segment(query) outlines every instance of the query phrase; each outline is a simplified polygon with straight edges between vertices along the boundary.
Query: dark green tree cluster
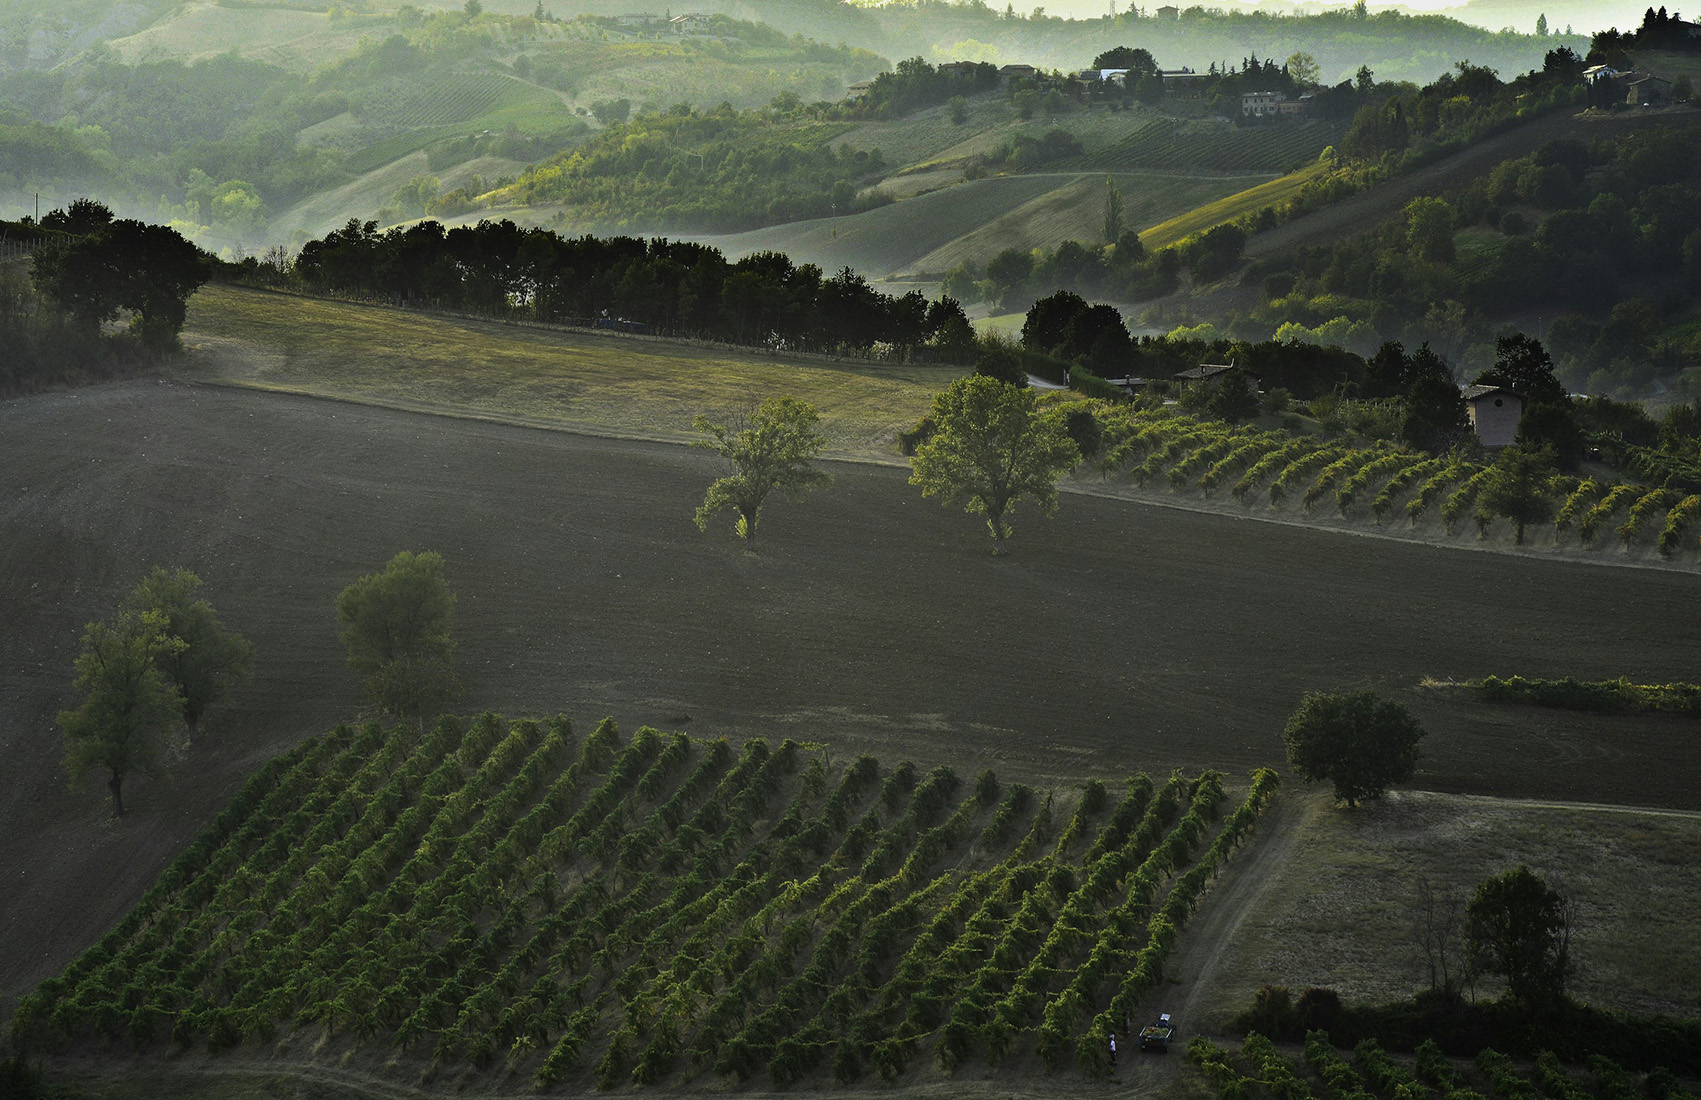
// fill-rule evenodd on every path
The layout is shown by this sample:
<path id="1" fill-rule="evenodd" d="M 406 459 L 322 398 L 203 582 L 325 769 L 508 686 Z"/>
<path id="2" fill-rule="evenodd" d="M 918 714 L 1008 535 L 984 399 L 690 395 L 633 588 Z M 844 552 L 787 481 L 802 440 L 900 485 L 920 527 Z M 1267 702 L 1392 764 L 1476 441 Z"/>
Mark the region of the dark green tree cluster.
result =
<path id="1" fill-rule="evenodd" d="M 1000 81 L 997 66 L 985 63 L 974 64 L 965 72 L 954 68 L 950 71 L 941 71 L 918 56 L 901 61 L 890 71 L 878 74 L 868 92 L 854 107 L 856 113 L 870 117 L 883 118 L 897 117 L 920 109 L 945 103 L 954 97 L 974 95 L 996 87 Z"/>
<path id="2" fill-rule="evenodd" d="M 1639 395 L 1697 365 L 1701 349 L 1675 326 L 1701 289 L 1701 129 L 1679 123 L 1588 145 L 1572 138 L 1553 141 L 1526 157 L 1505 161 L 1449 199 L 1424 197 L 1369 233 L 1259 261 L 1254 273 L 1263 276 L 1271 301 L 1247 319 L 1274 326 L 1290 320 L 1313 326 L 1340 315 L 1364 318 L 1379 339 L 1430 344 L 1451 361 L 1495 339 L 1493 320 L 1542 311 L 1556 372 L 1568 389 L 1625 396 Z M 1460 257 L 1455 242 L 1466 229 L 1474 235 L 1476 252 Z"/>
<path id="3" fill-rule="evenodd" d="M 92 622 L 85 629 L 74 686 L 83 699 L 76 707 L 62 711 L 57 718 L 67 737 L 65 763 L 75 783 L 93 769 L 105 772 L 115 815 L 124 815 L 123 784 L 132 774 L 155 774 L 167 757 L 172 732 L 181 721 L 193 739 L 207 707 L 222 696 L 228 681 L 247 674 L 253 646 L 225 628 L 208 602 L 197 595 L 202 581 L 190 570 L 155 568 L 123 602 L 113 622 Z"/>
<path id="4" fill-rule="evenodd" d="M 577 322 L 711 337 L 739 343 L 858 349 L 880 343 L 959 363 L 971 358 L 975 338 L 962 308 L 948 297 L 931 302 L 916 290 L 898 297 L 881 293 L 848 267 L 829 277 L 812 264 L 796 265 L 782 253 L 762 251 L 730 264 L 717 249 L 691 242 L 624 237 L 567 239 L 544 229 L 524 229 L 506 220 L 448 229 L 433 220 L 379 234 L 375 223 L 353 223 L 303 247 L 291 273 L 310 289 L 347 296 L 556 322 Z M 257 276 L 265 273 L 258 264 L 248 265 Z"/>
<path id="5" fill-rule="evenodd" d="M 111 220 L 86 234 L 38 251 L 33 256 L 32 277 L 38 290 L 57 305 L 84 333 L 99 334 L 102 325 L 117 318 L 122 310 L 133 313 L 131 328 L 143 346 L 157 353 L 176 349 L 187 310 L 188 298 L 210 277 L 211 261 L 203 252 L 170 228 L 123 219 Z"/>

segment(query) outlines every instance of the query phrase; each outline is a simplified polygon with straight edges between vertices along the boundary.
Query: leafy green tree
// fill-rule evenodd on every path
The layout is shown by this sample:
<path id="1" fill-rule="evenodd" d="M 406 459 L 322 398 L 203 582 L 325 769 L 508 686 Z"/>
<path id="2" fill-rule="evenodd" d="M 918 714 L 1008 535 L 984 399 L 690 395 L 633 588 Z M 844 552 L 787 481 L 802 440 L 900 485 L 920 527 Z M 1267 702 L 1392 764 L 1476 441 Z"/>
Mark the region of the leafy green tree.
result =
<path id="1" fill-rule="evenodd" d="M 1545 403 L 1559 404 L 1567 400 L 1566 391 L 1555 375 L 1552 359 L 1540 341 L 1520 332 L 1497 339 L 1495 365 L 1476 379 L 1477 384 L 1504 386 L 1523 397 L 1527 406 Z"/>
<path id="2" fill-rule="evenodd" d="M 994 554 L 1002 554 L 1012 530 L 1007 518 L 1019 500 L 1028 496 L 1047 514 L 1054 514 L 1057 504 L 1056 482 L 1060 474 L 1079 461 L 1079 452 L 1057 419 L 1040 416 L 1033 390 L 1012 386 L 989 377 L 977 375 L 957 380 L 934 398 L 930 416 L 937 427 L 931 439 L 918 447 L 912 461 L 911 483 L 921 487 L 924 496 L 938 496 L 945 505 L 963 504 L 965 512 L 984 514 L 994 541 Z"/>
<path id="3" fill-rule="evenodd" d="M 1528 1010 L 1555 1006 L 1562 998 L 1569 967 L 1569 906 L 1566 898 L 1522 864 L 1516 868 L 1481 882 L 1467 907 L 1466 944 L 1468 957 L 1478 972 L 1505 977 L 1509 996 Z"/>
<path id="4" fill-rule="evenodd" d="M 192 742 L 197 738 L 198 724 L 207 707 L 223 696 L 227 680 L 246 676 L 253 651 L 252 643 L 224 627 L 208 601 L 196 595 L 202 583 L 198 576 L 186 568 L 172 572 L 157 566 L 129 596 L 121 610 L 139 615 L 155 613 L 163 619 L 165 635 L 184 644 L 164 649 L 158 655 L 160 669 L 183 697 L 182 716 Z"/>
<path id="5" fill-rule="evenodd" d="M 401 551 L 380 572 L 364 576 L 340 592 L 336 604 L 341 639 L 347 651 L 349 666 L 363 677 L 368 697 L 384 713 L 398 717 L 415 717 L 423 731 L 426 713 L 451 698 L 460 688 L 452 669 L 454 646 L 451 630 L 456 599 L 443 576 L 443 559 L 438 553 Z"/>
<path id="6" fill-rule="evenodd" d="M 1406 414 L 1401 423 L 1400 433 L 1402 440 L 1412 447 L 1437 454 L 1468 439 L 1471 434 L 1468 410 L 1462 391 L 1446 377 L 1430 374 L 1417 377 L 1406 396 Z"/>
<path id="7" fill-rule="evenodd" d="M 1526 406 L 1518 426 L 1515 441 L 1520 447 L 1549 449 L 1553 463 L 1563 470 L 1576 470 L 1587 450 L 1587 435 L 1570 400 L 1558 402 L 1546 401 Z"/>
<path id="8" fill-rule="evenodd" d="M 170 228 L 121 219 L 87 236 L 60 247 L 35 253 L 32 274 L 38 290 L 53 300 L 84 328 L 95 331 L 125 308 L 136 313 L 132 327 L 145 346 L 158 351 L 176 348 L 190 296 L 205 282 L 210 272 L 206 255 Z"/>
<path id="9" fill-rule="evenodd" d="M 947 103 L 948 114 L 953 124 L 960 126 L 967 121 L 969 114 L 968 101 L 963 95 L 951 96 Z"/>
<path id="10" fill-rule="evenodd" d="M 1550 489 L 1554 468 L 1554 455 L 1550 448 L 1518 445 L 1503 451 L 1490 471 L 1478 494 L 1479 516 L 1489 519 L 1503 515 L 1515 524 L 1515 544 L 1522 545 L 1526 526 L 1544 522 L 1552 518 L 1556 508 Z"/>
<path id="11" fill-rule="evenodd" d="M 1255 417 L 1261 412 L 1258 396 L 1245 372 L 1237 370 L 1229 372 L 1213 386 L 1204 406 L 1205 411 L 1211 416 L 1234 425 Z"/>
<path id="12" fill-rule="evenodd" d="M 159 612 L 124 610 L 113 625 L 90 623 L 85 629 L 82 651 L 76 661 L 76 689 L 84 695 L 79 707 L 59 712 L 58 721 L 67 737 L 65 764 L 76 783 L 93 767 L 107 772 L 115 817 L 124 815 L 122 784 L 133 773 L 154 774 L 164 755 L 168 735 L 183 707 L 183 698 L 161 667 L 162 661 L 184 648 L 184 643 L 165 634 L 166 619 Z"/>
<path id="13" fill-rule="evenodd" d="M 1421 259 L 1436 263 L 1452 263 L 1456 258 L 1454 239 L 1454 215 L 1447 201 L 1434 197 L 1424 196 L 1412 200 L 1406 207 L 1408 243 L 1413 253 Z"/>
<path id="14" fill-rule="evenodd" d="M 744 423 L 728 426 L 713 423 L 699 415 L 694 422 L 694 428 L 710 437 L 692 445 L 712 451 L 727 462 L 732 472 L 712 483 L 694 517 L 699 530 L 706 530 L 709 519 L 722 508 L 734 508 L 739 515 L 737 530 L 745 539 L 747 549 L 753 550 L 762 505 L 773 490 L 782 488 L 795 497 L 831 481 L 830 475 L 812 465 L 827 442 L 819 430 L 819 414 L 812 405 L 786 396 L 766 399 Z"/>
<path id="15" fill-rule="evenodd" d="M 1295 85 L 1302 88 L 1318 86 L 1322 69 L 1314 56 L 1305 52 L 1296 52 L 1288 57 L 1284 66 Z"/>
<path id="16" fill-rule="evenodd" d="M 1083 298 L 1072 291 L 1062 290 L 1038 301 L 1027 311 L 1021 332 L 1021 344 L 1030 350 L 1051 354 L 1063 344 L 1071 323 L 1090 308 Z"/>
<path id="17" fill-rule="evenodd" d="M 1378 798 L 1390 785 L 1409 779 L 1419 758 L 1418 743 L 1425 733 L 1402 704 L 1385 700 L 1368 690 L 1348 693 L 1309 693 L 1287 723 L 1284 734 L 1289 763 L 1308 781 L 1332 780 L 1336 798 L 1354 807 L 1360 800 Z"/>

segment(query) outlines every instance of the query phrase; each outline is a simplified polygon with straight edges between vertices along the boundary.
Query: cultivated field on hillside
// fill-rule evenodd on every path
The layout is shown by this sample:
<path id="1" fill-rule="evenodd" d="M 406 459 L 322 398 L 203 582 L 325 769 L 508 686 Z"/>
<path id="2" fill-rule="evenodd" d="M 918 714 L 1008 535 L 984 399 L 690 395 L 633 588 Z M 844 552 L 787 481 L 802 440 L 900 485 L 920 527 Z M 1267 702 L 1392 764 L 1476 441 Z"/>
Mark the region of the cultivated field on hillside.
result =
<path id="1" fill-rule="evenodd" d="M 831 453 L 890 455 L 898 433 L 926 412 L 933 393 L 963 372 L 960 368 L 891 366 L 694 347 L 683 342 L 426 316 L 357 304 L 214 286 L 199 291 L 191 304 L 184 369 L 192 376 L 259 388 L 343 398 L 471 416 L 487 416 L 649 438 L 694 439 L 693 417 L 734 415 L 765 395 L 806 392 L 822 414 Z"/>
<path id="2" fill-rule="evenodd" d="M 566 720 L 506 723 L 488 713 L 469 725 L 445 719 L 423 736 L 410 726 L 340 728 L 267 763 L 112 932 L 18 1006 L 15 1029 L 37 1051 L 77 1040 L 142 1048 L 304 1045 L 327 1062 L 346 1050 L 368 1065 L 399 1057 L 439 1073 L 486 1071 L 487 1082 L 614 1086 L 724 1077 L 787 1084 L 907 1079 L 909 1068 L 987 1063 L 1108 1075 L 1107 1042 L 1159 984 L 1176 936 L 1278 789 L 1274 772 L 1260 771 L 1243 799 L 1229 799 L 1216 772 L 1044 793 L 984 771 L 971 780 L 946 767 L 885 766 L 869 755 L 838 764 L 796 742 L 704 740 L 644 728 L 627 741 L 609 720 L 581 738 Z"/>
<path id="3" fill-rule="evenodd" d="M 403 548 L 440 550 L 456 593 L 463 709 L 623 718 L 704 737 L 791 736 L 832 745 L 836 760 L 862 751 L 1042 786 L 1206 766 L 1234 775 L 1281 760 L 1279 728 L 1308 689 L 1371 687 L 1408 703 L 1429 732 L 1415 788 L 1701 809 L 1693 778 L 1693 722 L 1485 706 L 1421 691 L 1417 679 L 1508 675 L 1678 681 L 1701 665 L 1701 627 L 1685 610 L 1701 592 L 1701 577 L 1447 550 L 1068 494 L 1053 521 L 1019 510 L 1012 555 L 993 559 L 983 523 L 919 497 L 900 468 L 832 463 L 835 484 L 803 503 L 771 502 L 755 557 L 724 525 L 699 533 L 690 516 L 719 467 L 707 456 L 672 445 L 617 441 L 252 391 L 137 382 L 0 404 L 0 574 L 17 578 L 0 644 L 0 743 L 12 780 L 0 790 L 0 863 L 28 888 L 0 891 L 0 989 L 28 987 L 95 940 L 260 762 L 359 712 L 359 694 L 336 641 L 334 599 L 341 588 Z M 205 738 L 165 779 L 126 784 L 133 815 L 111 828 L 98 784 L 66 789 L 55 728 L 83 623 L 105 616 L 154 563 L 195 568 L 230 627 L 261 643 L 254 676 L 204 722 Z"/>
<path id="4" fill-rule="evenodd" d="M 1053 247 L 1065 240 L 1098 241 L 1102 236 L 1106 173 L 1041 173 L 988 178 L 950 186 L 853 216 L 793 223 L 742 233 L 697 238 L 734 258 L 763 250 L 781 250 L 798 262 L 813 262 L 830 271 L 848 264 L 870 279 L 911 272 L 942 273 L 961 261 L 983 263 L 1007 248 Z M 1136 230 L 1157 224 L 1222 197 L 1240 193 L 1264 176 L 1190 172 L 1110 173 L 1123 196 L 1127 223 Z"/>

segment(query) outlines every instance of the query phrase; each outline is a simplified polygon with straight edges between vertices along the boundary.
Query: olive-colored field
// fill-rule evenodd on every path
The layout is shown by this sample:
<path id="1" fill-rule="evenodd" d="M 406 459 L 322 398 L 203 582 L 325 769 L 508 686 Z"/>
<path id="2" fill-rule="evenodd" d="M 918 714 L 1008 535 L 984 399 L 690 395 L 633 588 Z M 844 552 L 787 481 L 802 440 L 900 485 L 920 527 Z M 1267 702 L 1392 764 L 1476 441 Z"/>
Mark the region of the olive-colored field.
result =
<path id="1" fill-rule="evenodd" d="M 1397 790 L 1352 812 L 1329 807 L 1327 797 L 1295 788 L 1283 794 L 1300 802 L 1288 824 L 1294 835 L 1283 859 L 1266 869 L 1261 891 L 1248 898 L 1235 934 L 1219 945 L 1213 981 L 1192 1006 L 1198 1025 L 1226 1032 L 1228 1018 L 1247 1007 L 1262 984 L 1286 985 L 1296 997 L 1307 987 L 1333 988 L 1347 1001 L 1381 1003 L 1402 999 L 1430 984 L 1427 961 L 1413 937 L 1421 882 L 1464 903 L 1481 880 L 1523 863 L 1568 894 L 1575 908 L 1569 989 L 1578 999 L 1598 1006 L 1692 1017 L 1701 1014 L 1701 930 L 1693 916 L 1701 891 L 1701 869 L 1692 857 L 1701 843 L 1701 814 Z M 1503 988 L 1496 979 L 1482 979 L 1475 992 L 1483 998 L 1498 996 Z"/>
<path id="2" fill-rule="evenodd" d="M 181 371 L 195 379 L 477 417 L 487 417 L 622 436 L 680 441 L 698 438 L 691 423 L 699 413 L 720 419 L 780 393 L 804 397 L 819 409 L 832 455 L 894 456 L 896 435 L 927 411 L 932 396 L 964 369 L 829 361 L 820 357 L 777 356 L 693 346 L 684 342 L 424 315 L 394 309 L 211 285 L 192 298 Z"/>
<path id="3" fill-rule="evenodd" d="M 611 440 L 235 389 L 139 381 L 0 404 L 0 574 L 8 578 L 7 631 L 0 635 L 0 741 L 10 780 L 0 787 L 0 986 L 10 996 L 61 965 L 111 923 L 262 758 L 359 710 L 358 688 L 339 656 L 332 607 L 338 590 L 403 547 L 441 550 L 457 594 L 464 709 L 602 717 L 707 735 L 797 737 L 834 746 L 1048 784 L 1176 766 L 1246 769 L 1280 761 L 1280 725 L 1307 689 L 1370 686 L 1407 701 L 1431 732 L 1414 788 L 1698 809 L 1692 721 L 1601 718 L 1432 698 L 1417 679 L 1508 672 L 1683 679 L 1701 659 L 1700 577 L 1443 550 L 1070 494 L 1055 521 L 1020 512 L 1012 556 L 994 560 L 981 522 L 921 499 L 899 468 L 833 463 L 836 485 L 802 504 L 776 503 L 765 517 L 759 556 L 746 554 L 725 523 L 699 534 L 690 515 L 716 470 L 710 457 L 671 444 Z M 98 779 L 66 789 L 53 714 L 65 704 L 80 626 L 110 609 L 153 563 L 193 567 L 230 624 L 258 643 L 257 674 L 207 721 L 207 738 L 164 779 L 133 782 L 130 818 L 110 825 Z"/>

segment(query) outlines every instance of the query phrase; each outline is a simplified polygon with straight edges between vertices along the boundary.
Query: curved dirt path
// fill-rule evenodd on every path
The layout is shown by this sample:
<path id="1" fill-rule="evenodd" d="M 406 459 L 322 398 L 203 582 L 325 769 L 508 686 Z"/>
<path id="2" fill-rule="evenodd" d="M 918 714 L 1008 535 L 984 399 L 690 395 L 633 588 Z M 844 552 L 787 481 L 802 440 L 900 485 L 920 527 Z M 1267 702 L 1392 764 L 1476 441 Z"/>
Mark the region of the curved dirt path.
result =
<path id="1" fill-rule="evenodd" d="M 1178 939 L 1176 949 L 1165 966 L 1168 987 L 1147 997 L 1140 1006 L 1141 1018 L 1131 1021 L 1133 1033 L 1166 1011 L 1179 1026 L 1168 1057 L 1142 1056 L 1130 1037 L 1128 1054 L 1122 1057 L 1118 1075 L 1122 1084 L 1136 1094 L 1173 1095 L 1187 1041 L 1195 1034 L 1215 1035 L 1197 1025 L 1208 1018 L 1210 1000 L 1238 929 L 1248 913 L 1255 912 L 1274 880 L 1273 871 L 1290 856 L 1302 831 L 1317 810 L 1318 801 L 1283 787 L 1258 823 L 1249 840 L 1236 850 Z"/>

